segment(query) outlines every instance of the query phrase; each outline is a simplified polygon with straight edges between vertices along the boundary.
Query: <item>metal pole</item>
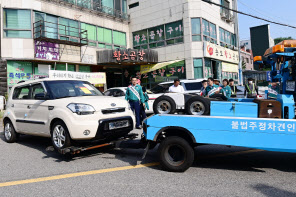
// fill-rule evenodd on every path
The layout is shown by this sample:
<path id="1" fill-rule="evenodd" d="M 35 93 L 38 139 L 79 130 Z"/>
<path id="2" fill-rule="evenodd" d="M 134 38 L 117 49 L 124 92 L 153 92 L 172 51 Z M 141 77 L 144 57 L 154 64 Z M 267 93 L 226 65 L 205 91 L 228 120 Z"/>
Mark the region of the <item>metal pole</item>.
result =
<path id="1" fill-rule="evenodd" d="M 238 20 L 238 15 L 236 11 L 234 14 L 235 18 L 235 31 L 237 42 L 238 53 L 239 59 L 239 74 L 238 72 L 239 78 L 239 84 L 242 85 L 243 85 L 242 67 L 241 57 L 240 46 L 239 27 Z M 237 0 L 234 0 L 233 3 L 235 4 L 234 7 L 237 12 L 238 9 L 238 7 Z"/>

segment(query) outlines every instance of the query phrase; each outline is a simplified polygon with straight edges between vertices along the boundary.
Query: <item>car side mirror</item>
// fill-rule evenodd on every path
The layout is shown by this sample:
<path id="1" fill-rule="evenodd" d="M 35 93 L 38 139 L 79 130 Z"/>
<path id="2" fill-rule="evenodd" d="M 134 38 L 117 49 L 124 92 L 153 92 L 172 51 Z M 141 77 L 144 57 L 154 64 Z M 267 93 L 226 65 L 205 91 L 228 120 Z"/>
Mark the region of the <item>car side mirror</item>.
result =
<path id="1" fill-rule="evenodd" d="M 47 94 L 45 93 L 37 93 L 34 97 L 35 100 L 48 100 L 49 98 Z"/>

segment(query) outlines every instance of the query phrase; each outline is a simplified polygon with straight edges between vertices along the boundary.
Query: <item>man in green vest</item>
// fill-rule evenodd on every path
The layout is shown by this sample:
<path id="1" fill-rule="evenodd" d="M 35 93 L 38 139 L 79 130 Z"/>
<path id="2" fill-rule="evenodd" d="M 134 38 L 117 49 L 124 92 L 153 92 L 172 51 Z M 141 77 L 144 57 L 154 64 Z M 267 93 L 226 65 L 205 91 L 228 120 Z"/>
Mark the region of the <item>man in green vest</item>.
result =
<path id="1" fill-rule="evenodd" d="M 208 77 L 208 85 L 205 90 L 205 95 L 206 97 L 210 97 L 216 94 L 219 94 L 220 93 L 220 89 L 221 89 L 218 85 L 214 84 L 214 79 L 210 77 L 209 79 Z"/>
<path id="2" fill-rule="evenodd" d="M 272 83 L 268 86 L 268 99 L 277 99 L 277 96 L 280 90 L 278 83 L 277 84 L 278 80 L 276 79 L 274 79 Z"/>
<path id="3" fill-rule="evenodd" d="M 247 98 L 257 98 L 258 92 L 258 88 L 254 83 L 252 78 L 248 78 L 248 81 L 246 85 L 245 86 L 244 96 L 246 97 L 247 94 Z"/>
<path id="4" fill-rule="evenodd" d="M 236 85 L 234 84 L 234 80 L 233 79 L 229 79 L 229 85 L 231 89 L 231 97 L 236 97 L 237 89 Z"/>
<path id="5" fill-rule="evenodd" d="M 145 107 L 145 101 L 143 93 L 142 88 L 141 86 L 137 84 L 137 79 L 138 78 L 134 77 L 132 79 L 132 85 L 128 86 L 126 93 L 125 99 L 130 102 L 129 103 L 131 108 L 134 111 L 136 119 L 136 127 L 137 129 L 141 129 L 142 128 L 140 124 L 141 124 L 141 114 L 140 116 L 141 108 L 141 104 L 142 102 L 144 109 Z"/>

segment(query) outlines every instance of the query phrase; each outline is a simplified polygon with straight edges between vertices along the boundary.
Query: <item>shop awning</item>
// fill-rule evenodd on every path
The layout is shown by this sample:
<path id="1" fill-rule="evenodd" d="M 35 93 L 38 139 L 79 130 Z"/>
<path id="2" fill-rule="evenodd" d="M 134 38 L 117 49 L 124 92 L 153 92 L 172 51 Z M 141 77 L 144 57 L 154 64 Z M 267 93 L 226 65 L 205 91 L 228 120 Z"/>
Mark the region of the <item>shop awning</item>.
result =
<path id="1" fill-rule="evenodd" d="M 140 71 L 142 75 L 143 74 L 156 70 L 160 69 L 171 64 L 176 63 L 181 61 L 185 61 L 183 60 L 175 60 L 171 61 L 163 62 L 160 63 L 148 65 L 141 65 Z"/>

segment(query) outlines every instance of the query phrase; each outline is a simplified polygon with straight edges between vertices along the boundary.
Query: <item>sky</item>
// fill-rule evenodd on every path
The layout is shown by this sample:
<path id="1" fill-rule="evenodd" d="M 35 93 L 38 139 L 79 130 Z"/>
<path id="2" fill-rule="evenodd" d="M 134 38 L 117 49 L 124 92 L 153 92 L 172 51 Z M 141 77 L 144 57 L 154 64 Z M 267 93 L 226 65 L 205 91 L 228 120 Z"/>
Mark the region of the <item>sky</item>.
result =
<path id="1" fill-rule="evenodd" d="M 291 25 L 296 26 L 296 0 L 238 0 L 238 10 L 243 12 L 263 18 L 273 21 L 287 24 Z M 277 25 L 268 23 L 268 22 L 260 20 L 243 15 L 239 14 L 239 24 L 240 40 L 245 40 L 250 39 L 250 32 L 249 28 L 252 27 L 266 24 L 270 24 L 270 34 L 273 39 L 279 37 L 287 37 L 291 36 L 292 38 L 296 39 L 296 29 L 291 28 Z"/>

